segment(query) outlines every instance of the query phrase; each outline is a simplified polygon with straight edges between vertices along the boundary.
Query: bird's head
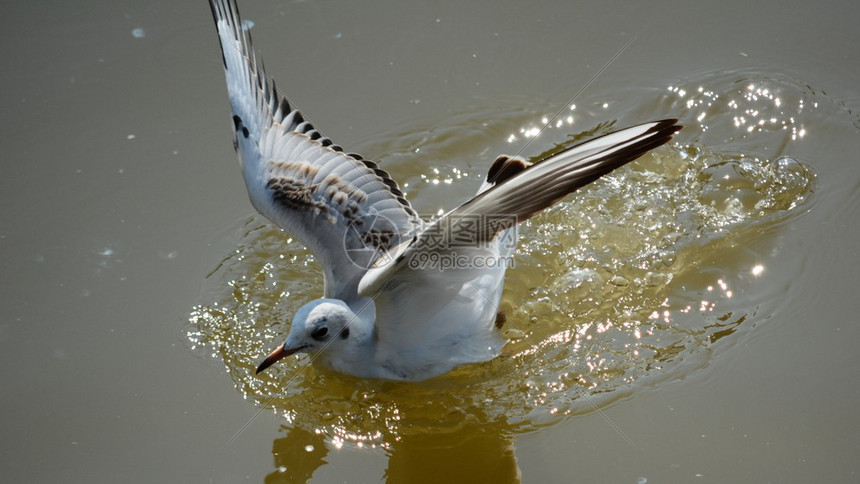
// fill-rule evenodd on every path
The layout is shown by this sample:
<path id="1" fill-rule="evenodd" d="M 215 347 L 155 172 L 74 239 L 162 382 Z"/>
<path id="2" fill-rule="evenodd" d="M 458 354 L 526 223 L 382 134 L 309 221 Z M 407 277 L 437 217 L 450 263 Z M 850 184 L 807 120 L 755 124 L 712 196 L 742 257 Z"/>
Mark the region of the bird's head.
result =
<path id="1" fill-rule="evenodd" d="M 346 344 L 350 336 L 350 330 L 349 323 L 356 317 L 345 302 L 335 299 L 322 298 L 309 302 L 299 309 L 294 316 L 286 342 L 266 357 L 256 370 L 258 374 L 282 358 L 298 352 L 306 352 L 313 355 L 333 350 L 339 346 Z"/>

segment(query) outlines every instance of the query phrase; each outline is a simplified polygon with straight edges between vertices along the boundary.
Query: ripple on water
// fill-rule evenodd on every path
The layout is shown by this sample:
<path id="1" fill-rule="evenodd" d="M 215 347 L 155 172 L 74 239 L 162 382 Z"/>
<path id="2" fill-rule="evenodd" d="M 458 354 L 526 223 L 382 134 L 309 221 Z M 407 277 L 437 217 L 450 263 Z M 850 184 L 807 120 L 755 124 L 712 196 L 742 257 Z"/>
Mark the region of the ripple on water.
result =
<path id="1" fill-rule="evenodd" d="M 674 145 L 661 148 L 602 179 L 523 226 L 515 267 L 509 271 L 501 307 L 509 319 L 504 329 L 510 340 L 502 356 L 491 362 L 467 366 L 425 383 L 406 383 L 362 380 L 307 365 L 307 356 L 286 360 L 257 379 L 252 373 L 260 358 L 284 339 L 293 313 L 306 301 L 321 296 L 321 272 L 306 249 L 256 215 L 244 220 L 236 230 L 237 247 L 206 278 L 203 300 L 191 311 L 186 332 L 192 348 L 222 361 L 239 391 L 257 404 L 270 407 L 294 425 L 324 433 L 337 445 L 350 441 L 384 446 L 408 434 L 452 431 L 465 426 L 493 423 L 515 430 L 527 430 L 559 421 L 565 415 L 589 412 L 666 380 L 681 378 L 707 365 L 715 351 L 731 351 L 731 345 L 716 345 L 724 337 L 772 318 L 780 288 L 758 283 L 768 257 L 749 248 L 749 240 L 766 240 L 810 201 L 816 183 L 810 161 L 792 158 L 792 146 L 815 134 L 817 120 L 837 112 L 840 108 L 803 84 L 742 72 L 711 75 L 668 87 L 652 104 L 637 106 L 622 115 L 650 119 L 679 114 L 687 126 Z M 547 115 L 519 109 L 488 109 L 453 117 L 443 129 L 418 125 L 382 136 L 364 151 L 379 153 L 396 178 L 407 181 L 411 197 L 426 208 L 442 185 L 426 181 L 448 176 L 474 187 L 484 169 L 458 160 L 491 159 L 495 153 L 514 151 L 509 143 L 524 136 Z M 570 122 L 554 123 L 546 137 L 558 139 L 553 150 L 578 141 L 583 133 L 598 134 L 613 129 L 616 122 L 579 126 L 570 115 Z"/>

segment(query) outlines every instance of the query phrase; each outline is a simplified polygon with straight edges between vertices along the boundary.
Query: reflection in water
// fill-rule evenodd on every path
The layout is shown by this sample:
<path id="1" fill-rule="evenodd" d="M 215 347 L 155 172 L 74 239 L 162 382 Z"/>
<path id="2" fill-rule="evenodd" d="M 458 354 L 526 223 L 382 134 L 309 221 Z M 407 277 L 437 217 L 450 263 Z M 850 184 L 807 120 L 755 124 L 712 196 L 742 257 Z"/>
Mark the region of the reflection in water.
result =
<path id="1" fill-rule="evenodd" d="M 466 366 L 441 377 L 418 383 L 362 380 L 309 365 L 306 355 L 286 361 L 257 378 L 252 373 L 261 356 L 285 337 L 292 314 L 305 302 L 321 295 L 321 272 L 307 251 L 257 215 L 244 220 L 236 232 L 237 246 L 206 278 L 204 298 L 190 313 L 187 334 L 192 348 L 222 360 L 239 391 L 256 404 L 271 407 L 286 420 L 285 437 L 274 442 L 277 470 L 268 477 L 277 483 L 281 474 L 308 476 L 324 462 L 326 448 L 347 445 L 386 449 L 390 454 L 389 477 L 439 476 L 431 468 L 442 453 L 446 462 L 485 463 L 505 482 L 519 479 L 510 436 L 559 421 L 567 415 L 586 413 L 706 366 L 720 339 L 773 317 L 782 288 L 760 283 L 767 264 L 801 264 L 780 259 L 778 245 L 765 255 L 750 248 L 753 241 L 772 240 L 779 228 L 811 198 L 816 178 L 806 165 L 791 157 L 791 145 L 815 135 L 815 119 L 829 115 L 837 106 L 803 86 L 747 73 L 728 73 L 669 87 L 655 104 L 636 106 L 624 115 L 639 120 L 681 115 L 686 127 L 673 147 L 664 147 L 608 176 L 523 226 L 515 266 L 508 274 L 502 308 L 508 319 L 504 329 L 510 341 L 502 356 L 491 362 Z M 459 200 L 476 187 L 486 167 L 455 160 L 486 160 L 507 151 L 547 114 L 496 109 L 455 116 L 440 127 L 415 126 L 382 137 L 364 153 L 384 153 L 384 166 L 404 184 L 416 205 L 433 214 L 456 193 Z M 581 100 L 573 114 L 541 133 L 543 147 L 553 151 L 617 127 L 615 121 L 583 127 L 591 105 Z M 593 111 L 606 115 L 595 101 Z"/>
<path id="2" fill-rule="evenodd" d="M 325 458 L 328 452 L 323 436 L 319 434 L 298 427 L 294 428 L 282 426 L 281 430 L 285 433 L 285 437 L 274 440 L 272 452 L 274 457 L 275 471 L 269 474 L 264 481 L 268 484 L 281 483 L 308 482 L 316 470 L 326 463 Z"/>
<path id="3" fill-rule="evenodd" d="M 390 441 L 386 447 L 390 456 L 385 476 L 387 482 L 422 483 L 437 483 L 441 482 L 460 483 L 484 482 L 513 483 L 521 482 L 521 473 L 517 465 L 512 435 L 503 422 L 501 425 L 484 425 L 448 432 L 434 432 L 429 428 L 425 431 L 406 434 L 396 438 L 389 433 Z M 329 452 L 323 432 L 306 430 L 300 427 L 282 426 L 283 437 L 274 440 L 272 451 L 275 469 L 265 479 L 266 483 L 281 483 L 308 482 L 317 470 L 327 463 L 326 458 Z"/>
<path id="4" fill-rule="evenodd" d="M 493 431 L 497 427 L 487 426 L 488 432 L 477 431 L 466 433 L 410 434 L 403 437 L 390 451 L 390 458 L 386 474 L 387 482 L 417 483 L 462 482 L 479 482 L 512 483 L 521 481 L 520 471 L 517 465 L 512 438 L 504 433 Z"/>

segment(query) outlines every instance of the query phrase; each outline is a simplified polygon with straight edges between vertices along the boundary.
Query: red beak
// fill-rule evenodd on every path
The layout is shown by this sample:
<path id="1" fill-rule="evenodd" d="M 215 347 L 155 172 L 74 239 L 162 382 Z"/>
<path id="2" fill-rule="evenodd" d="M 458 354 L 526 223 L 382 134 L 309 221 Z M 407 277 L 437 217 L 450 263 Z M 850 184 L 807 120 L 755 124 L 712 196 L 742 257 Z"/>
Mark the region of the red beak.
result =
<path id="1" fill-rule="evenodd" d="M 280 346 L 267 356 L 256 369 L 256 374 L 258 374 L 266 369 L 279 360 L 283 358 L 293 354 L 302 349 L 304 347 L 292 348 L 288 349 L 284 346 Z"/>

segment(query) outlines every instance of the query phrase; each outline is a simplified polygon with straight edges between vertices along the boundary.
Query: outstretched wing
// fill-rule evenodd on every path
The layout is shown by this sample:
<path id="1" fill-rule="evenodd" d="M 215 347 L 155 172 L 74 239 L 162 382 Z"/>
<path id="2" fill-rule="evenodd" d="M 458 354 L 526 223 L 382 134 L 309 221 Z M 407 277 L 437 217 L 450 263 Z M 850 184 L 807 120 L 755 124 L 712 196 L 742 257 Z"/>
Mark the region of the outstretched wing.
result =
<path id="1" fill-rule="evenodd" d="M 379 264 L 368 272 L 360 283 L 359 293 L 371 295 L 393 278 L 403 277 L 408 279 L 421 278 L 409 265 L 409 261 L 435 259 L 440 257 L 426 257 L 427 252 L 450 252 L 452 248 L 446 246 L 445 241 L 458 240 L 474 241 L 475 245 L 486 245 L 501 232 L 520 222 L 527 220 L 572 192 L 668 141 L 681 128 L 675 119 L 667 119 L 634 126 L 590 140 L 531 165 L 523 162 L 512 164 L 510 159 L 498 159 L 491 169 L 482 191 L 473 198 L 430 224 L 409 243 L 402 244 L 391 256 L 381 260 L 395 260 L 390 265 Z"/>
<path id="2" fill-rule="evenodd" d="M 251 202 L 258 211 L 306 245 L 323 266 L 325 278 L 325 296 L 345 300 L 357 298 L 357 284 L 368 267 L 381 255 L 422 223 L 390 175 L 375 164 L 358 155 L 345 153 L 304 119 L 277 90 L 273 81 L 267 77 L 253 50 L 250 33 L 244 28 L 234 0 L 210 0 L 219 38 L 233 116 L 234 146 L 238 153 Z"/>

